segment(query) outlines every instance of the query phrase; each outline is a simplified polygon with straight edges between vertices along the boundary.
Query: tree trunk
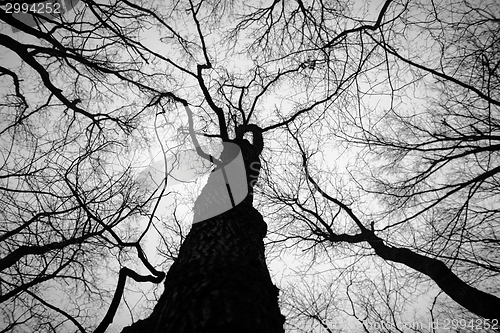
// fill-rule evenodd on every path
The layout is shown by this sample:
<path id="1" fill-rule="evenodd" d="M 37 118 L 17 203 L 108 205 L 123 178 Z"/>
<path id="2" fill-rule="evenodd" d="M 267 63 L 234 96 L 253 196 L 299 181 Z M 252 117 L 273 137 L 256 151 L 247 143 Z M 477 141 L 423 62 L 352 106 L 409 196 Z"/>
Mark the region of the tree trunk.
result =
<path id="1" fill-rule="evenodd" d="M 169 333 L 203 333 L 207 332 L 228 333 L 271 333 L 284 332 L 283 326 L 284 318 L 280 312 L 278 304 L 278 288 L 273 285 L 265 260 L 263 239 L 268 228 L 262 216 L 252 205 L 252 191 L 249 187 L 249 193 L 246 199 L 228 211 L 198 223 L 194 223 L 181 248 L 178 257 L 167 273 L 164 292 L 149 318 L 139 321 L 124 329 L 122 333 L 156 332 Z M 226 184 L 215 183 L 213 172 L 195 204 L 195 217 L 205 205 L 217 205 L 223 191 L 227 191 Z M 248 164 L 245 158 L 245 165 L 248 173 Z"/>

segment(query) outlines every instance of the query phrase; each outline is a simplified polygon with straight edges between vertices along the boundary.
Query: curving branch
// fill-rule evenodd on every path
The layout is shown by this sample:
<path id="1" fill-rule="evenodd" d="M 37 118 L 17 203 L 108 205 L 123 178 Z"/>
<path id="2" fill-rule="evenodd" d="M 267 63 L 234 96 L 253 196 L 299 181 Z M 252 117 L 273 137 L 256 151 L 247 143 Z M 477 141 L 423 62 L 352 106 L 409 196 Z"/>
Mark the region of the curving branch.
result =
<path id="1" fill-rule="evenodd" d="M 381 10 L 374 25 L 363 25 L 355 28 L 343 30 L 343 31 L 325 45 L 324 48 L 328 48 L 333 46 L 338 41 L 350 34 L 367 30 L 375 31 L 379 29 L 382 25 L 382 21 L 387 11 L 389 6 L 393 0 L 386 0 L 383 5 Z"/>
<path id="2" fill-rule="evenodd" d="M 148 276 L 141 275 L 130 269 L 126 267 L 123 267 L 120 269 L 118 283 L 112 301 L 108 310 L 106 314 L 101 322 L 94 332 L 95 333 L 104 333 L 108 327 L 112 322 L 118 308 L 124 290 L 127 277 L 131 278 L 137 282 L 146 282 L 159 283 L 163 280 L 164 274 L 161 276 L 156 276 L 146 275 Z"/>
<path id="3" fill-rule="evenodd" d="M 185 109 L 188 116 L 189 133 L 195 147 L 197 154 L 201 157 L 206 159 L 212 163 L 216 164 L 218 166 L 222 166 L 222 162 L 218 160 L 214 157 L 211 155 L 204 152 L 201 147 L 197 139 L 194 129 L 193 119 L 192 112 L 188 104 L 184 104 Z"/>
<path id="4" fill-rule="evenodd" d="M 245 133 L 250 132 L 251 132 L 253 136 L 253 140 L 252 144 L 254 148 L 256 151 L 257 155 L 260 155 L 262 151 L 264 146 L 263 137 L 262 132 L 263 134 L 263 129 L 258 126 L 259 125 L 254 124 L 250 124 L 248 125 L 241 125 L 237 126 L 235 130 L 236 134 L 236 139 L 238 140 L 242 140 Z"/>
<path id="5" fill-rule="evenodd" d="M 373 37 L 374 36 L 369 35 L 373 41 L 386 50 L 390 54 L 407 64 L 414 67 L 426 72 L 430 73 L 435 76 L 445 80 L 453 83 L 463 88 L 471 91 L 481 98 L 490 103 L 497 106 L 500 106 L 500 101 L 493 98 L 488 94 L 481 91 L 480 89 L 459 80 L 452 76 L 445 73 L 439 71 L 435 69 L 415 62 L 402 56 L 402 55 L 398 53 L 396 49 L 390 45 L 384 44 Z"/>
<path id="6" fill-rule="evenodd" d="M 498 310 L 500 307 L 500 298 L 472 287 L 460 278 L 440 260 L 422 255 L 406 248 L 394 247 L 386 245 L 382 239 L 376 235 L 372 225 L 369 229 L 364 225 L 354 212 L 344 203 L 338 199 L 331 196 L 324 192 L 310 174 L 307 165 L 307 155 L 295 134 L 290 132 L 299 147 L 302 157 L 302 163 L 307 179 L 321 195 L 322 197 L 340 207 L 355 223 L 361 232 L 355 235 L 337 234 L 333 233 L 331 229 L 326 232 L 317 232 L 323 237 L 332 242 L 345 242 L 352 243 L 367 242 L 379 257 L 385 260 L 402 264 L 428 276 L 452 299 L 465 308 L 473 313 L 486 319 L 500 321 L 500 314 Z"/>
<path id="7" fill-rule="evenodd" d="M 45 306 L 61 314 L 74 324 L 78 329 L 81 333 L 86 333 L 86 331 L 80 323 L 70 314 L 60 308 L 53 305 L 47 302 L 43 299 L 34 293 L 28 290 L 25 290 L 25 292 Z"/>
<path id="8" fill-rule="evenodd" d="M 1 259 L 0 260 L 0 272 L 10 267 L 23 257 L 30 255 L 42 255 L 48 252 L 56 250 L 60 250 L 66 248 L 67 246 L 84 243 L 88 239 L 102 234 L 104 230 L 99 231 L 85 234 L 85 235 L 64 240 L 57 242 L 50 243 L 43 245 L 24 246 L 20 246 Z"/>
<path id="9" fill-rule="evenodd" d="M 196 77 L 199 85 L 208 104 L 212 109 L 215 113 L 218 119 L 221 137 L 223 141 L 229 141 L 229 138 L 226 125 L 223 109 L 216 105 L 211 96 L 205 83 L 203 79 L 203 72 L 202 74 L 203 69 L 207 69 L 211 68 L 207 65 L 197 65 L 197 75 Z"/>

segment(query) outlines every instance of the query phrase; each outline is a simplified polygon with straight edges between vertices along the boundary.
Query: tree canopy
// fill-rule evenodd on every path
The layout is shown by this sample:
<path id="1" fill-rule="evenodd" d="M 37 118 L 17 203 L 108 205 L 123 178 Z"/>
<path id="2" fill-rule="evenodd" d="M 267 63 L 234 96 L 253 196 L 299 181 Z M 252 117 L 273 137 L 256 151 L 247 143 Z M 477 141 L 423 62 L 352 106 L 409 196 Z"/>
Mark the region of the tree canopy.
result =
<path id="1" fill-rule="evenodd" d="M 281 289 L 280 303 L 287 332 L 389 332 L 406 331 L 428 332 L 448 326 L 459 332 L 499 330 L 500 139 L 500 4 L 495 0 L 307 1 L 209 1 L 59 0 L 49 14 L 46 0 L 1 2 L 0 21 L 0 296 L 1 330 L 18 332 L 119 331 L 126 325 L 115 318 L 118 307 L 133 321 L 146 317 L 160 296 L 162 282 L 191 226 L 195 188 L 172 187 L 175 168 L 186 152 L 217 145 L 238 135 L 238 129 L 257 125 L 263 134 L 262 166 L 253 201 L 267 223 L 266 255 L 276 283 Z M 130 304 L 145 281 L 155 286 L 141 294 L 143 309 Z M 162 162 L 156 178 L 145 172 L 158 158 Z"/>

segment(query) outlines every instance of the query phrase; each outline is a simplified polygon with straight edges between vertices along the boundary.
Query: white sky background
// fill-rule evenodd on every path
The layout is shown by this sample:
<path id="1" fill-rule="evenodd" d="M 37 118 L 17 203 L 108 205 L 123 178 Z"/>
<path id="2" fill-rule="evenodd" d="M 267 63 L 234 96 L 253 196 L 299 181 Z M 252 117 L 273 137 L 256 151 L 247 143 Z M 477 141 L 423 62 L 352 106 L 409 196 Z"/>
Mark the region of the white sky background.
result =
<path id="1" fill-rule="evenodd" d="M 279 259 L 274 257 L 270 264 L 269 269 L 277 284 L 284 285 L 292 280 L 298 280 L 294 273 L 303 270 L 309 259 L 299 260 L 291 253 Z M 337 145 L 332 141 L 330 145 L 324 145 L 323 159 L 328 162 L 328 167 L 337 168 L 337 172 L 345 173 L 346 166 L 354 160 L 355 152 L 345 150 Z M 162 152 L 157 142 L 149 147 L 150 149 L 141 152 L 139 159 L 144 161 L 143 165 L 138 166 L 139 173 L 142 168 L 146 169 L 152 165 L 156 168 L 161 168 L 163 159 Z M 328 275 L 333 266 L 338 267 L 346 266 L 350 264 L 349 260 L 341 261 L 335 260 L 331 262 L 318 263 L 306 268 L 311 280 L 306 279 L 305 285 L 314 280 L 322 279 L 312 275 L 313 272 L 323 272 L 323 280 L 328 281 Z M 206 180 L 207 176 L 197 178 L 187 185 L 170 185 L 169 189 L 179 192 L 181 197 L 191 197 L 188 201 L 194 202 L 196 191 L 200 191 Z M 146 238 L 146 252 L 151 262 L 158 263 L 162 261 L 155 248 L 160 240 L 157 233 L 151 229 Z M 259 117 L 265 120 L 266 112 L 271 112 L 275 105 L 285 108 L 289 107 L 291 102 L 284 101 L 277 94 L 267 98 L 266 103 L 267 110 L 263 110 Z M 171 216 L 173 211 L 173 196 L 167 196 L 159 205 L 160 209 L 156 212 L 157 216 Z M 144 37 L 144 44 L 156 49 L 161 54 L 163 46 L 156 41 L 160 38 L 155 31 L 151 29 Z M 376 271 L 378 267 L 374 263 L 381 264 L 381 260 L 370 258 L 365 258 L 359 263 L 360 267 L 364 265 L 369 266 L 366 272 L 368 278 L 376 275 L 369 270 Z M 183 223 L 188 229 L 192 219 L 189 204 L 178 206 L 178 214 L 184 218 Z M 122 302 L 122 310 L 112 327 L 118 331 L 122 327 L 130 323 Z M 373 14 L 371 19 L 375 20 L 382 1 L 370 1 L 366 8 L 366 13 Z M 2 32 L 23 42 L 30 42 L 20 33 L 14 34 L 3 25 Z M 1 62 L 7 62 L 11 65 L 19 60 L 8 53 L 0 53 Z M 126 297 L 131 306 L 141 301 L 141 296 L 130 292 Z M 432 299 L 430 297 L 415 305 L 415 310 L 428 308 Z M 167 147 L 177 147 L 178 142 L 166 140 L 163 144 Z M 373 104 L 383 108 L 386 101 L 379 99 L 373 100 Z M 209 146 L 211 142 L 198 137 L 204 146 Z M 268 141 L 269 149 L 276 145 L 278 141 Z M 282 95 L 287 95 L 290 91 L 286 89 L 280 89 Z M 147 271 L 143 266 L 138 272 L 146 275 Z M 112 277 L 108 283 L 112 284 L 116 282 L 117 277 Z M 234 67 L 241 67 L 239 60 L 234 62 Z M 183 125 L 187 127 L 187 118 L 182 119 Z M 192 149 L 192 145 L 180 148 L 186 150 Z M 142 290 L 149 290 L 150 286 L 146 284 Z M 184 110 L 180 108 L 179 115 L 185 114 Z M 333 279 L 336 273 L 332 272 Z M 188 30 L 194 28 L 187 26 Z M 153 123 L 148 127 L 153 128 Z"/>

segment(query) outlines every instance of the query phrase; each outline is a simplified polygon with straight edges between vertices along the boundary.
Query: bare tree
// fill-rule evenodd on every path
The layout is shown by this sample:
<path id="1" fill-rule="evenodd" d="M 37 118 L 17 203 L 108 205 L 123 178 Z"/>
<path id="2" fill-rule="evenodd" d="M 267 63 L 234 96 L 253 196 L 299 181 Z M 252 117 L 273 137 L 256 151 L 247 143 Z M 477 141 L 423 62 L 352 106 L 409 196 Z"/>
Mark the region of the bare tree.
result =
<path id="1" fill-rule="evenodd" d="M 13 61 L 0 65 L 2 81 L 2 165 L 0 171 L 2 210 L 0 275 L 1 299 L 5 304 L 6 330 L 36 328 L 41 331 L 63 331 L 70 327 L 85 331 L 106 332 L 126 294 L 127 277 L 139 282 L 162 282 L 166 266 L 173 262 L 164 281 L 164 291 L 150 315 L 126 328 L 123 332 L 155 331 L 198 332 L 203 331 L 282 332 L 284 319 L 278 307 L 278 293 L 266 265 L 264 241 L 275 247 L 286 246 L 313 254 L 309 262 L 338 255 L 354 259 L 350 269 L 339 270 L 345 277 L 341 301 L 331 309 L 331 300 L 297 292 L 282 304 L 306 306 L 309 296 L 316 308 L 301 312 L 319 329 L 332 330 L 325 318 L 331 318 L 330 310 L 356 319 L 364 330 L 370 330 L 366 319 L 390 323 L 395 331 L 403 329 L 398 322 L 411 298 L 383 284 L 350 275 L 358 261 L 394 262 L 410 268 L 401 274 L 387 274 L 402 266 L 387 265 L 372 276 L 388 275 L 409 293 L 409 281 L 425 284 L 424 275 L 465 309 L 490 320 L 498 320 L 496 281 L 498 277 L 497 201 L 498 73 L 498 6 L 493 2 L 453 2 L 385 1 L 374 7 L 367 3 L 342 1 L 274 1 L 257 6 L 243 2 L 181 1 L 170 3 L 115 1 L 104 3 L 85 1 L 58 15 L 0 13 L 0 19 L 17 33 L 0 33 L 0 46 Z M 169 169 L 159 182 L 145 187 L 138 177 L 140 155 L 152 145 L 159 145 L 164 155 L 167 141 L 189 146 L 215 166 L 194 204 L 193 225 L 188 233 L 176 214 L 161 228 L 156 214 L 168 194 Z M 156 229 L 163 238 L 168 263 L 160 269 L 147 260 L 143 248 L 147 234 Z M 320 156 L 328 149 L 348 158 L 356 155 L 355 164 L 338 159 L 335 174 Z M 213 156 L 197 142 L 202 136 L 224 147 L 221 156 Z M 243 183 L 237 186 L 230 179 L 231 164 L 242 157 Z M 87 313 L 93 304 L 106 304 L 109 309 L 98 324 Z M 112 286 L 106 287 L 102 278 L 104 261 L 115 278 Z M 51 296 L 51 289 L 63 284 L 62 293 L 80 297 Z M 376 289 L 368 297 L 360 292 L 362 284 Z M 187 121 L 189 136 L 179 137 Z M 149 273 L 139 275 L 139 264 Z"/>

